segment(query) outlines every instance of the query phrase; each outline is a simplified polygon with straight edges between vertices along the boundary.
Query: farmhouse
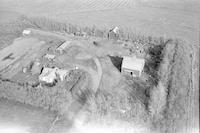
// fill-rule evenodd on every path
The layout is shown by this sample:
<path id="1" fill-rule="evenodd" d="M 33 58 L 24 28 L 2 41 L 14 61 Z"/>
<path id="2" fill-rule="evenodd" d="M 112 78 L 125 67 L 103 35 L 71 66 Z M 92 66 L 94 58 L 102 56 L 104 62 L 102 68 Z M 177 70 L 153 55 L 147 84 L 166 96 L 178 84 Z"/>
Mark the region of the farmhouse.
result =
<path id="1" fill-rule="evenodd" d="M 143 70 L 145 62 L 145 60 L 143 59 L 138 58 L 135 56 L 132 57 L 127 56 L 123 57 L 123 58 L 121 70 L 122 73 L 129 74 L 135 77 L 137 77 L 141 76 L 141 74 Z"/>
<path id="2" fill-rule="evenodd" d="M 70 45 L 71 41 L 65 41 L 65 42 L 58 46 L 56 50 L 61 53 L 63 53 L 64 50 Z"/>
<path id="3" fill-rule="evenodd" d="M 39 76 L 39 80 L 49 83 L 53 83 L 56 79 L 56 69 L 50 68 L 45 68 L 47 67 L 43 68 L 41 75 Z"/>
<path id="4" fill-rule="evenodd" d="M 52 83 L 59 78 L 62 82 L 63 81 L 67 75 L 68 74 L 68 70 L 66 70 L 60 69 L 56 67 L 57 68 L 50 68 L 44 67 L 40 76 L 39 75 L 39 80 L 43 81 L 47 83 Z"/>
<path id="5" fill-rule="evenodd" d="M 29 30 L 23 30 L 22 35 L 23 33 L 23 37 L 24 36 L 30 35 L 31 31 Z"/>

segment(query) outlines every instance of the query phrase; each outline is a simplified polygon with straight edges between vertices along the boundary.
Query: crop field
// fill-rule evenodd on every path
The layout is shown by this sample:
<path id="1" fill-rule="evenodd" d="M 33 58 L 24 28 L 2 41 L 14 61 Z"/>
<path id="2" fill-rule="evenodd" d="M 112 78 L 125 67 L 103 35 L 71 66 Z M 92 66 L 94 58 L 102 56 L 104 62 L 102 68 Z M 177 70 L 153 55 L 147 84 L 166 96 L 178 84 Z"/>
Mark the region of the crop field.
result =
<path id="1" fill-rule="evenodd" d="M 43 16 L 55 19 L 57 21 L 65 22 L 70 23 L 75 25 L 90 26 L 102 27 L 101 28 L 118 26 L 139 34 L 153 35 L 160 36 L 176 38 L 175 37 L 183 38 L 186 40 L 193 41 L 197 45 L 199 26 L 200 14 L 200 3 L 197 1 L 185 3 L 180 1 L 170 2 L 165 1 L 161 2 L 154 1 L 154 2 L 149 1 L 133 0 L 92 0 L 59 0 L 55 1 L 43 0 L 29 1 L 19 0 L 15 1 L 11 0 L 1 0 L 0 3 L 1 17 L 5 13 L 9 12 L 11 14 L 19 13 L 24 15 Z M 7 18 L 2 18 L 1 22 L 6 19 Z M 8 15 L 9 19 L 12 15 Z"/>

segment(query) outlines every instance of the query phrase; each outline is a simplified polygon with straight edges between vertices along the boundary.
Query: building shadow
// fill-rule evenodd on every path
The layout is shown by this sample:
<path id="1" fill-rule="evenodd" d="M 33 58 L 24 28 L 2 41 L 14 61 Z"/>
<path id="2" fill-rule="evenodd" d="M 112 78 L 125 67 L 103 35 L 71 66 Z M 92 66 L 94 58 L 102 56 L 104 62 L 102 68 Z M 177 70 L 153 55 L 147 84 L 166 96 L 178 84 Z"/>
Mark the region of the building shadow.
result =
<path id="1" fill-rule="evenodd" d="M 122 62 L 123 58 L 118 56 L 110 56 L 109 54 L 109 57 L 112 63 L 119 71 L 120 73 L 121 71 Z"/>

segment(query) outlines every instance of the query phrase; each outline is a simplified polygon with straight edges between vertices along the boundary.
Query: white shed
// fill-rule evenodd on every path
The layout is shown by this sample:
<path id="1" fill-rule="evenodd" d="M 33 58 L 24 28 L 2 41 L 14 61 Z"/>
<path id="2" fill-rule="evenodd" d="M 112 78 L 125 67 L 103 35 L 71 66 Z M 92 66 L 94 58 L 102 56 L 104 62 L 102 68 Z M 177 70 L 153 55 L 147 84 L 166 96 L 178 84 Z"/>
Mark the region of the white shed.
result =
<path id="1" fill-rule="evenodd" d="M 66 41 L 63 43 L 59 46 L 58 46 L 56 50 L 62 53 L 66 48 L 70 45 L 71 41 Z"/>
<path id="2" fill-rule="evenodd" d="M 31 31 L 26 29 L 25 31 L 24 29 L 22 33 L 23 35 L 24 36 L 30 35 Z"/>
<path id="3" fill-rule="evenodd" d="M 128 56 L 124 56 L 123 58 L 121 70 L 123 72 L 121 73 L 130 74 L 135 77 L 137 77 L 141 76 L 141 74 L 143 70 L 145 64 L 145 60 L 143 59 L 138 58 L 135 56 L 132 57 Z"/>
<path id="4" fill-rule="evenodd" d="M 44 58 L 46 58 L 51 61 L 53 61 L 54 60 L 56 56 L 52 54 L 46 54 L 45 53 Z"/>

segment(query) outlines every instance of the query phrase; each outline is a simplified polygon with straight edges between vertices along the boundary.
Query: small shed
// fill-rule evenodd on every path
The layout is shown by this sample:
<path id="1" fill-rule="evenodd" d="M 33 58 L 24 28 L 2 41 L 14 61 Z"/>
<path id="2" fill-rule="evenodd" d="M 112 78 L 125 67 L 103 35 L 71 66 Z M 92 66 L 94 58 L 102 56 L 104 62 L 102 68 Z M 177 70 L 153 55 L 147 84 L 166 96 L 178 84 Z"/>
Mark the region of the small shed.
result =
<path id="1" fill-rule="evenodd" d="M 56 56 L 52 54 L 45 54 L 44 57 L 45 58 L 51 61 L 53 61 L 54 60 Z"/>
<path id="2" fill-rule="evenodd" d="M 24 36 L 30 35 L 31 31 L 26 29 L 25 31 L 24 29 L 22 33 L 23 35 Z"/>
<path id="3" fill-rule="evenodd" d="M 110 30 L 109 29 L 108 38 L 118 40 L 119 38 L 119 29 L 120 28 L 116 27 L 114 28 Z"/>
<path id="4" fill-rule="evenodd" d="M 65 42 L 58 46 L 56 50 L 60 52 L 60 53 L 64 53 L 62 52 L 70 45 L 71 41 L 65 41 Z"/>
<path id="5" fill-rule="evenodd" d="M 121 70 L 122 73 L 129 74 L 133 76 L 134 77 L 140 77 L 143 70 L 145 64 L 145 60 L 141 58 L 137 58 L 136 56 L 131 57 L 129 56 L 124 56 L 123 58 Z"/>

